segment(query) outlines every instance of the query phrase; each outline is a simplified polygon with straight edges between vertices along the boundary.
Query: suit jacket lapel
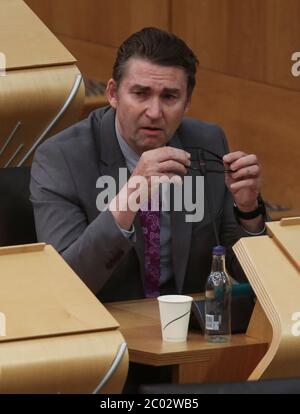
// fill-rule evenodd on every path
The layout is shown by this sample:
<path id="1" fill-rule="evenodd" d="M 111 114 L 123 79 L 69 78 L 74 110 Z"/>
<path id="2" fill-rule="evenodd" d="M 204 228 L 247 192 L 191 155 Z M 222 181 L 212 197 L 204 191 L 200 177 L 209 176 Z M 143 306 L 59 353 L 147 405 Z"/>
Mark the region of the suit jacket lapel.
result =
<path id="1" fill-rule="evenodd" d="M 190 250 L 191 237 L 192 231 L 192 222 L 186 222 L 186 213 L 184 206 L 180 211 L 175 211 L 171 207 L 171 217 L 172 257 L 173 269 L 175 277 L 175 281 L 178 292 L 181 293 L 183 288 L 185 273 Z M 176 133 L 171 140 L 169 144 L 170 146 L 178 148 L 183 149 L 183 147 L 179 138 L 178 133 Z"/>
<path id="2" fill-rule="evenodd" d="M 119 191 L 120 179 L 119 175 L 120 167 L 126 170 L 126 182 L 130 175 L 130 172 L 128 171 L 125 159 L 118 143 L 115 128 L 115 111 L 111 107 L 104 115 L 102 119 L 101 126 L 98 137 L 97 145 L 99 153 L 100 171 L 101 174 L 113 177 L 117 185 L 117 194 Z M 133 245 L 139 260 L 142 280 L 144 284 L 144 246 L 142 230 L 138 215 L 136 215 L 134 220 L 135 234 L 135 238 L 133 241 Z"/>

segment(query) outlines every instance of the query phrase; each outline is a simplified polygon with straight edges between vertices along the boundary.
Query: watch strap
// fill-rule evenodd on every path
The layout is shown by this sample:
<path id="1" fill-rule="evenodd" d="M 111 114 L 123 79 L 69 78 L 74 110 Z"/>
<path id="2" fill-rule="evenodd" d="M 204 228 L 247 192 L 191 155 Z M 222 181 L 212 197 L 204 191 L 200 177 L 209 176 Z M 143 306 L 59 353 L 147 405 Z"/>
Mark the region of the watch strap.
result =
<path id="1" fill-rule="evenodd" d="M 233 207 L 235 216 L 238 218 L 246 220 L 250 220 L 255 218 L 261 215 L 265 216 L 266 214 L 266 209 L 263 200 L 260 195 L 259 195 L 257 199 L 258 203 L 258 207 L 254 210 L 249 212 L 244 212 L 239 209 L 234 203 L 234 206 Z"/>

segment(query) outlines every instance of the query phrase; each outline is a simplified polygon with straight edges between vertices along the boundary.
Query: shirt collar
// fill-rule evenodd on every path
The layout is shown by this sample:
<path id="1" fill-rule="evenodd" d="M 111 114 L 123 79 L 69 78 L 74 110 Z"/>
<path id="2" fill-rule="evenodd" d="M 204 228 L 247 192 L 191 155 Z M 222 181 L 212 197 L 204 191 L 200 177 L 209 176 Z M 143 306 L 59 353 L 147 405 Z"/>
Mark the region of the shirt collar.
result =
<path id="1" fill-rule="evenodd" d="M 117 139 L 121 150 L 125 159 L 128 170 L 129 170 L 131 174 L 138 162 L 140 157 L 139 156 L 127 143 L 121 135 L 118 129 L 116 119 L 115 117 L 115 127 Z"/>

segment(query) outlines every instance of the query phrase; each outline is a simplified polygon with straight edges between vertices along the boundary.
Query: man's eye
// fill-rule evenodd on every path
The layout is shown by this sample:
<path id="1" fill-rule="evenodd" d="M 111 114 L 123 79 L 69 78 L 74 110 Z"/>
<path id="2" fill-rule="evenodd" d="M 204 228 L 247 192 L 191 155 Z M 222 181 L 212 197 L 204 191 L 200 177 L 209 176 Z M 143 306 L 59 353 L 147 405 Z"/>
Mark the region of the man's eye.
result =
<path id="1" fill-rule="evenodd" d="M 144 91 L 137 91 L 133 93 L 137 96 L 145 96 L 146 94 L 146 92 Z"/>
<path id="2" fill-rule="evenodd" d="M 174 100 L 178 97 L 177 96 L 170 94 L 166 94 L 165 96 L 164 94 L 164 99 L 169 100 Z"/>

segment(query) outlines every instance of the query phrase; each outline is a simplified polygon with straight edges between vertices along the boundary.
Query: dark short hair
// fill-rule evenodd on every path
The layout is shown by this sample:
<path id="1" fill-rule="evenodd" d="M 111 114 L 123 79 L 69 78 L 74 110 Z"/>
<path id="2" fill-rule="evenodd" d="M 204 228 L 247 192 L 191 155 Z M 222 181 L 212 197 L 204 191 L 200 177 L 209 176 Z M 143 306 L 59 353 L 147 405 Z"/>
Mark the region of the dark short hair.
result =
<path id="1" fill-rule="evenodd" d="M 151 27 L 147 27 L 133 34 L 127 39 L 123 43 L 118 50 L 116 60 L 113 67 L 113 78 L 118 86 L 124 75 L 126 63 L 131 58 L 142 58 L 148 60 L 153 63 L 164 66 L 175 66 L 183 69 L 187 76 L 187 95 L 191 95 L 196 83 L 195 76 L 198 63 L 198 59 L 193 52 L 184 41 L 175 35 L 159 29 Z"/>

